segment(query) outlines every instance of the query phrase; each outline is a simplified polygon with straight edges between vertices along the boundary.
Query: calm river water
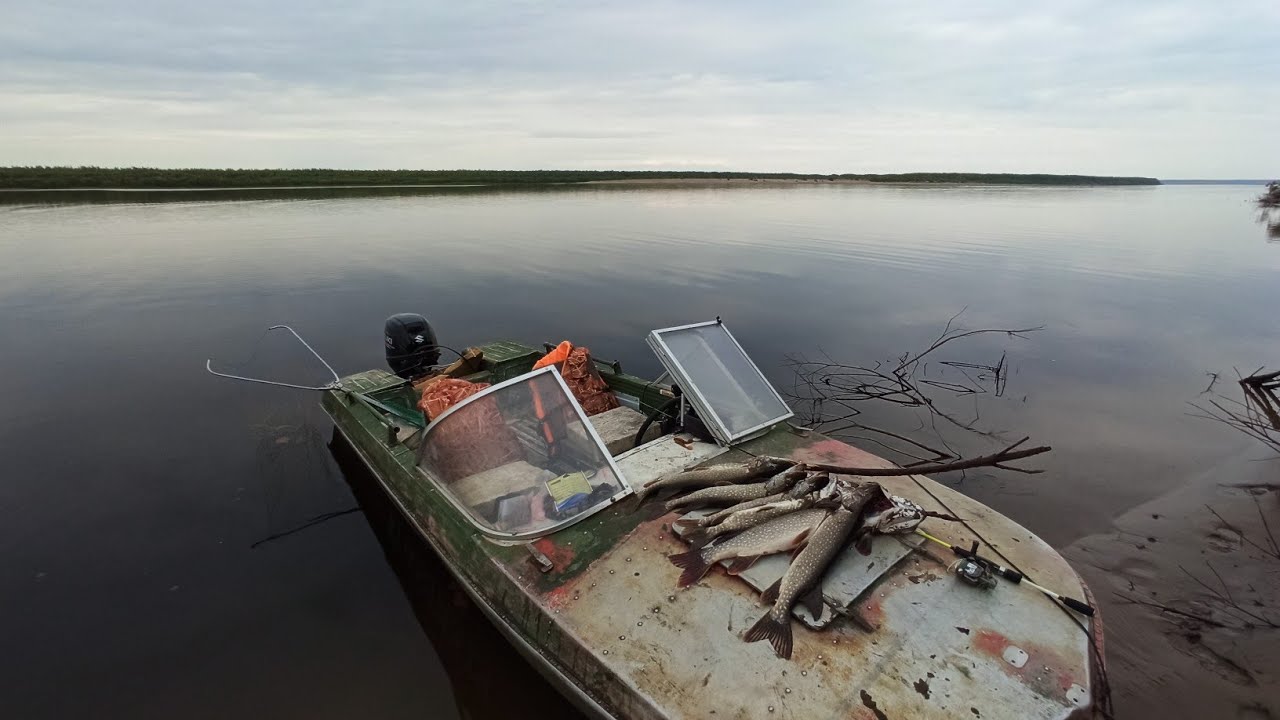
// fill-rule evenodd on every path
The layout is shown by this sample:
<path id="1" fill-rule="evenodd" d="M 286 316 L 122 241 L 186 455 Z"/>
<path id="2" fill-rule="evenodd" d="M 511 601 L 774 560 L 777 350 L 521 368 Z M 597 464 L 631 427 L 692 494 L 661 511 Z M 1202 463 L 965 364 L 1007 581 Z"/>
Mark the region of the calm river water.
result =
<path id="1" fill-rule="evenodd" d="M 419 312 L 431 318 L 442 342 L 455 348 L 502 336 L 534 343 L 569 338 L 641 375 L 659 372 L 642 339 L 648 330 L 721 316 L 778 386 L 791 386 L 786 354 L 817 354 L 867 364 L 926 346 L 953 314 L 968 328 L 1044 326 L 1025 338 L 979 337 L 950 360 L 993 360 L 1006 351 L 1011 370 L 1004 398 L 949 399 L 954 413 L 1054 447 L 1038 476 L 977 472 L 948 480 L 1061 547 L 1109 528 L 1112 517 L 1192 482 L 1226 481 L 1255 450 L 1246 439 L 1186 415 L 1213 372 L 1247 371 L 1277 359 L 1280 252 L 1254 221 L 1251 186 L 1077 188 L 794 186 L 732 188 L 597 188 L 507 192 L 475 190 L 0 195 L 0 454 L 5 460 L 0 492 L 0 695 L 9 717 L 485 717 L 501 713 L 493 695 L 510 695 L 524 708 L 555 708 L 555 696 L 537 683 L 513 680 L 511 692 L 493 692 L 524 670 L 427 557 L 415 557 L 401 529 L 378 527 L 382 511 L 346 514 L 282 539 L 251 545 L 319 515 L 354 507 L 361 474 L 327 448 L 330 431 L 313 394 L 232 383 L 205 375 L 205 358 L 293 380 L 323 380 L 323 373 L 292 345 L 258 338 L 267 324 L 291 323 L 342 373 L 382 365 L 381 320 L 394 312 Z M 969 452 L 992 448 L 992 441 L 954 431 L 949 438 Z M 912 422 L 872 410 L 868 418 L 911 432 Z"/>

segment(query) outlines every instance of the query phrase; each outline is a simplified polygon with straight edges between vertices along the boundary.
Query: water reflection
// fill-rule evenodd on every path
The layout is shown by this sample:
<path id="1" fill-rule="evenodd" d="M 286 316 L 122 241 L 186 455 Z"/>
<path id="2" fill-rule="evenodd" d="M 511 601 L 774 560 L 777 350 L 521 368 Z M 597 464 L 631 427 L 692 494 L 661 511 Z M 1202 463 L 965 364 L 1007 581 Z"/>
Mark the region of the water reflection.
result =
<path id="1" fill-rule="evenodd" d="M 790 385 L 785 355 L 823 351 L 840 362 L 864 364 L 926 346 L 960 309 L 967 327 L 1046 327 L 1023 342 L 976 342 L 958 362 L 989 363 L 1007 349 L 1009 373 L 1003 401 L 982 408 L 984 423 L 1054 446 L 1034 478 L 975 472 L 950 481 L 1058 545 L 1108 528 L 1115 515 L 1189 483 L 1224 482 L 1224 461 L 1253 451 L 1246 438 L 1186 416 L 1208 372 L 1265 362 L 1280 340 L 1271 314 L 1280 301 L 1280 254 L 1257 238 L 1251 186 L 1182 186 L 1086 189 L 799 186 L 671 189 L 601 187 L 520 191 L 447 188 L 201 194 L 111 195 L 106 203 L 0 195 L 0 391 L 6 399 L 0 434 L 7 472 L 0 489 L 0 561 L 15 571 L 0 578 L 7 609 L 0 686 L 12 715 L 27 717 L 183 715 L 198 696 L 211 715 L 414 716 L 436 706 L 445 673 L 411 613 L 369 530 L 349 515 L 253 550 L 251 543 L 322 513 L 351 506 L 348 473 L 263 442 L 256 423 L 328 429 L 313 396 L 238 385 L 204 375 L 206 358 L 246 358 L 265 325 L 289 322 L 343 374 L 383 365 L 382 321 L 396 311 L 422 312 L 453 348 L 504 337 L 536 343 L 570 339 L 642 376 L 661 372 L 642 340 L 649 329 L 720 317 L 778 387 Z M 261 358 L 277 376 L 305 383 L 319 367 L 284 347 L 267 347 Z M 909 421 L 866 416 L 862 421 L 906 434 L 919 430 Z M 316 432 L 279 433 L 314 445 Z"/>
<path id="2" fill-rule="evenodd" d="M 1280 182 L 1273 182 L 1268 184 L 1266 188 L 1256 201 L 1259 208 L 1259 222 L 1266 225 L 1268 236 L 1271 240 L 1280 240 Z"/>
<path id="3" fill-rule="evenodd" d="M 483 718 L 562 718 L 572 720 L 584 717 L 523 659 L 489 621 L 415 529 L 392 502 L 346 440 L 335 429 L 330 448 L 411 605 L 415 615 L 447 671 L 460 717 Z"/>

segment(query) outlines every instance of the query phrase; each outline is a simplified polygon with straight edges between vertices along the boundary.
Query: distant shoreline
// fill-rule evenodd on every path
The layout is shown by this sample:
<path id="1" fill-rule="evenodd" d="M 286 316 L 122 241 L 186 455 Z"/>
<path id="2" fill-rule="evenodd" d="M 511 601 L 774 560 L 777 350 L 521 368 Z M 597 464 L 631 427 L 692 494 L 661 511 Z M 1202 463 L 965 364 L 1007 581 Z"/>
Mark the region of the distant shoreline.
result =
<path id="1" fill-rule="evenodd" d="M 437 171 L 399 170 L 342 170 L 314 169 L 288 170 L 113 168 L 81 167 L 1 167 L 0 190 L 125 190 L 298 189 L 378 187 L 469 186 L 503 187 L 596 184 L 744 185 L 750 183 L 795 184 L 899 184 L 1096 186 L 1160 185 L 1157 178 L 1038 174 L 977 173 L 824 174 L 666 171 L 576 171 L 572 170 L 528 171 L 458 170 Z"/>

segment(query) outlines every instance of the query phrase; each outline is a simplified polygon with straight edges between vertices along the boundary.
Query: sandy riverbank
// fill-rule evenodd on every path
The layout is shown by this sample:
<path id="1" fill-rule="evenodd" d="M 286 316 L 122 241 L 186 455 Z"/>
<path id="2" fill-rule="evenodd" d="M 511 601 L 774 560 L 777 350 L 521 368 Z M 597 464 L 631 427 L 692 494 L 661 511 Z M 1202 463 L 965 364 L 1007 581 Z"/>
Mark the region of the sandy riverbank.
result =
<path id="1" fill-rule="evenodd" d="M 1106 652 L 1117 718 L 1212 718 L 1258 720 L 1280 717 L 1280 555 L 1271 534 L 1280 531 L 1280 462 L 1242 460 L 1213 474 L 1129 511 L 1115 520 L 1112 532 L 1083 538 L 1062 551 L 1089 584 L 1103 610 Z"/>

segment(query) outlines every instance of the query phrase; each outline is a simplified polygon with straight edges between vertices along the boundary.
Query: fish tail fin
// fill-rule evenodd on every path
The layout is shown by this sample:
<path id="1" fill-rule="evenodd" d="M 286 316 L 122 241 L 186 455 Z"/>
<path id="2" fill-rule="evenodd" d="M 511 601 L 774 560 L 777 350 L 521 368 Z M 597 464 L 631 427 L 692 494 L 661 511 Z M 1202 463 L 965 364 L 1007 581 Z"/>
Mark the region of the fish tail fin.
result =
<path id="1" fill-rule="evenodd" d="M 710 569 L 711 565 L 704 559 L 700 550 L 697 549 L 682 553 L 670 555 L 667 557 L 671 563 L 683 571 L 678 581 L 678 587 L 687 587 L 699 581 Z"/>
<path id="2" fill-rule="evenodd" d="M 789 617 L 780 620 L 774 619 L 772 610 L 763 616 L 745 633 L 744 638 L 745 642 L 755 642 L 761 640 L 768 640 L 773 647 L 777 656 L 782 658 L 789 659 L 792 653 L 792 631 Z"/>

